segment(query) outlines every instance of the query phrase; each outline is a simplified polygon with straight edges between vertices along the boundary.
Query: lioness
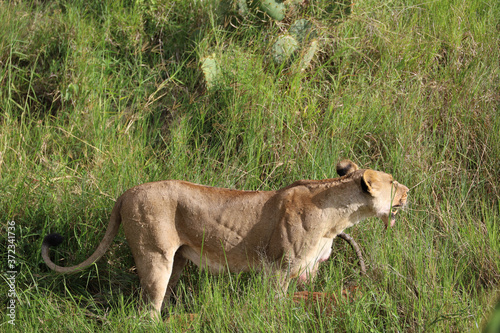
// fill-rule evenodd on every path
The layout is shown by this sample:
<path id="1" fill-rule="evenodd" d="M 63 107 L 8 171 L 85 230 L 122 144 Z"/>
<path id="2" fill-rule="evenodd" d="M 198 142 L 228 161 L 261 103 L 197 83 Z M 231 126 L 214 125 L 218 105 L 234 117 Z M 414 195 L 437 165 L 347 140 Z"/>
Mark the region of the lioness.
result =
<path id="1" fill-rule="evenodd" d="M 143 184 L 128 190 L 116 201 L 104 238 L 91 256 L 79 265 L 68 267 L 57 266 L 49 257 L 49 247 L 60 243 L 62 238 L 55 234 L 46 236 L 42 245 L 42 257 L 50 268 L 61 273 L 71 273 L 84 269 L 99 259 L 105 252 L 118 232 L 121 222 L 133 255 L 142 287 L 149 302 L 158 313 L 179 279 L 183 268 L 189 259 L 200 267 L 216 273 L 225 270 L 236 272 L 271 268 L 279 278 L 282 290 L 286 291 L 289 279 L 297 277 L 303 281 L 314 278 L 320 262 L 325 261 L 331 255 L 333 239 L 344 230 L 369 217 L 378 216 L 387 225 L 394 225 L 396 209 L 406 205 L 408 188 L 394 181 L 391 175 L 368 169 L 360 169 L 351 161 L 345 160 L 336 165 L 340 178 L 320 180 L 301 180 L 277 191 L 242 191 L 204 186 L 182 181 L 170 180 Z"/>

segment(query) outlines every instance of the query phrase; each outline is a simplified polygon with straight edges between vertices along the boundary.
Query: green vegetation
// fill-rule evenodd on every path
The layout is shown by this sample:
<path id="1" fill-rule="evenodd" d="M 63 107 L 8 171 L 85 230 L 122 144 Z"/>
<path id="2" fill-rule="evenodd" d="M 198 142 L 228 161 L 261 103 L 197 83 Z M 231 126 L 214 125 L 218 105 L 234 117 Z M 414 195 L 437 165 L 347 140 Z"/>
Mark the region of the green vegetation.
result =
<path id="1" fill-rule="evenodd" d="M 480 330 L 491 313 L 500 292 L 500 22 L 500 3 L 486 0 L 404 1 L 359 0 L 349 11 L 332 6 L 333 1 L 313 0 L 297 8 L 281 23 L 267 18 L 253 5 L 244 18 L 230 12 L 220 18 L 216 0 L 143 0 L 139 1 L 61 0 L 53 1 L 0 1 L 0 229 L 2 274 L 8 270 L 8 221 L 15 221 L 16 271 L 16 327 L 8 324 L 9 317 L 2 315 L 0 331 L 45 332 L 88 332 L 182 331 L 180 320 L 156 325 L 137 313 L 140 287 L 122 231 L 105 257 L 93 267 L 75 275 L 61 276 L 48 271 L 40 256 L 42 237 L 52 231 L 67 237 L 54 256 L 63 265 L 77 264 L 90 254 L 101 239 L 115 199 L 126 189 L 143 182 L 174 178 L 223 187 L 266 190 L 277 189 L 299 179 L 335 178 L 335 163 L 341 158 L 350 158 L 361 166 L 387 171 L 410 188 L 410 209 L 399 214 L 394 228 L 385 232 L 379 219 L 370 219 L 348 231 L 363 248 L 369 274 L 360 277 L 355 254 L 344 241 L 334 241 L 334 251 L 310 289 L 339 295 L 347 285 L 359 285 L 356 300 L 339 302 L 332 311 L 293 304 L 290 298 L 276 299 L 269 280 L 258 274 L 210 276 L 190 266 L 181 280 L 177 299 L 170 308 L 172 314 L 199 313 L 191 328 L 196 331 L 295 332 L 463 332 Z M 270 56 L 273 43 L 298 19 L 307 19 L 314 24 L 318 50 L 308 67 L 301 71 L 302 53 L 277 67 Z M 215 57 L 221 77 L 207 90 L 200 62 L 208 56 Z M 7 276 L 1 275 L 0 296 L 2 307 L 10 301 Z"/>

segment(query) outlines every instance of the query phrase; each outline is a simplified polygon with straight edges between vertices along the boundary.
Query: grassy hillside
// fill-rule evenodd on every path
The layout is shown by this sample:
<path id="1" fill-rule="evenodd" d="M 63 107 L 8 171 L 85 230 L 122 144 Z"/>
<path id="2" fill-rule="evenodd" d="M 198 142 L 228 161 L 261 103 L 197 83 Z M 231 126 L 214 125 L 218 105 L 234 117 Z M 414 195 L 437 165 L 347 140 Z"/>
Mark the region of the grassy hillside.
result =
<path id="1" fill-rule="evenodd" d="M 399 214 L 395 228 L 386 232 L 378 219 L 370 219 L 348 231 L 362 247 L 368 267 L 368 276 L 360 277 L 355 254 L 344 241 L 334 241 L 333 254 L 310 289 L 339 295 L 346 286 L 358 285 L 356 300 L 340 302 L 330 310 L 320 305 L 310 308 L 292 303 L 291 299 L 277 299 L 269 281 L 259 274 L 210 276 L 190 266 L 181 280 L 178 297 L 170 309 L 172 314 L 199 313 L 191 328 L 196 331 L 345 332 L 460 332 L 481 330 L 500 293 L 500 20 L 500 4 L 488 0 L 398 1 L 360 0 L 347 9 L 326 0 L 313 0 L 295 7 L 282 22 L 273 21 L 253 5 L 246 17 L 238 16 L 236 5 L 215 0 L 59 1 L 1 1 L 0 9 L 0 228 L 2 273 L 15 269 L 15 328 L 2 316 L 1 331 L 146 331 L 185 328 L 179 319 L 155 326 L 136 312 L 140 290 L 132 258 L 121 231 L 109 252 L 94 267 L 74 275 L 60 276 L 48 270 L 40 257 L 42 237 L 50 232 L 60 232 L 67 238 L 54 257 L 65 266 L 80 262 L 92 252 L 102 237 L 115 199 L 126 189 L 143 182 L 166 179 L 178 179 L 231 188 L 268 190 L 283 187 L 298 179 L 335 178 L 335 163 L 346 157 L 365 167 L 383 170 L 410 188 L 410 208 Z M 302 66 L 306 52 L 300 51 L 283 65 L 272 62 L 273 45 L 297 19 L 312 21 L 319 49 L 308 66 Z M 218 80 L 207 86 L 200 64 L 208 56 L 218 61 Z M 6 272 L 0 286 L 1 304 L 11 304 L 9 276 Z M 8 245 L 14 245 L 16 266 L 9 267 Z"/>

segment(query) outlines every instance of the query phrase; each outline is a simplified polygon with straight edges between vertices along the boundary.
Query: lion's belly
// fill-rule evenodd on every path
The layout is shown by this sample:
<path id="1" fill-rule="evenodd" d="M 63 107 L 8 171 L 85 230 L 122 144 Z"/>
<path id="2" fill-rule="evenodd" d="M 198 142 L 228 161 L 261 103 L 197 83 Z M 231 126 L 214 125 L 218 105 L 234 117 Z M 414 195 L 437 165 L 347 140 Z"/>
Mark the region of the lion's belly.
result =
<path id="1" fill-rule="evenodd" d="M 248 256 L 244 256 L 247 260 L 236 259 L 232 256 L 224 253 L 224 252 L 214 254 L 205 250 L 202 256 L 200 250 L 187 246 L 183 246 L 180 250 L 182 255 L 187 259 L 191 261 L 203 270 L 208 270 L 210 273 L 217 274 L 229 271 L 234 273 L 237 272 L 244 272 L 249 271 L 252 269 L 259 269 L 252 264 L 252 259 L 248 260 Z"/>

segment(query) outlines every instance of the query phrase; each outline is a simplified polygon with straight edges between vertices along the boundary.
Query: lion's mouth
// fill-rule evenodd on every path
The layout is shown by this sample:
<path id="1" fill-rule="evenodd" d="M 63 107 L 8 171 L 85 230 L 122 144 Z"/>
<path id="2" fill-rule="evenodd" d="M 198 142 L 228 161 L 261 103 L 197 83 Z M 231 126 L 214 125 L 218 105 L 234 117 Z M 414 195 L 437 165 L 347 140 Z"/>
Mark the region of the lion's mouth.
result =
<path id="1" fill-rule="evenodd" d="M 398 212 L 398 209 L 395 207 L 394 206 L 391 210 L 390 217 L 390 227 L 392 228 L 395 224 L 395 217 Z"/>
<path id="2" fill-rule="evenodd" d="M 393 206 L 392 207 L 390 213 L 386 216 L 381 219 L 384 221 L 386 228 L 390 226 L 391 228 L 394 227 L 396 219 L 396 215 L 398 212 L 400 207 L 401 208 L 403 207 L 400 205 L 395 205 Z"/>
<path id="3" fill-rule="evenodd" d="M 398 210 L 402 209 L 404 210 L 406 206 L 406 202 L 404 202 L 399 204 L 391 206 L 391 210 L 389 215 L 388 220 L 390 220 L 390 227 L 392 228 L 395 224 L 396 214 L 400 211 Z M 386 228 L 387 226 L 388 222 L 387 224 L 386 222 Z"/>

